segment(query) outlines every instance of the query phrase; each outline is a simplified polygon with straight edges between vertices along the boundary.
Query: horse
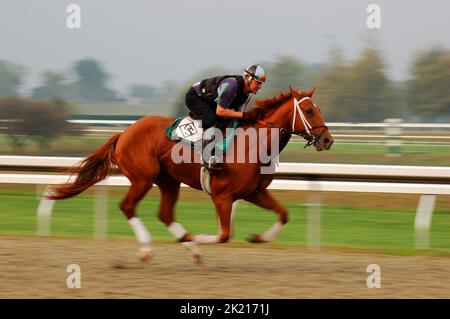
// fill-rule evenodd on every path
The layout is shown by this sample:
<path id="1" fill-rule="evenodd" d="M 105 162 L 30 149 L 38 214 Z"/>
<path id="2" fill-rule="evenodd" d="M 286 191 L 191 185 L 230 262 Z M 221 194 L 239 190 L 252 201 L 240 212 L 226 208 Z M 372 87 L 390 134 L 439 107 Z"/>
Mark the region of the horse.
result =
<path id="1" fill-rule="evenodd" d="M 245 200 L 258 206 L 275 212 L 278 216 L 278 221 L 265 232 L 251 236 L 250 242 L 257 243 L 274 241 L 288 220 L 288 211 L 271 194 L 267 189 L 274 176 L 274 169 L 262 175 L 261 171 L 268 165 L 260 160 L 254 161 L 235 162 L 226 157 L 222 170 L 210 178 L 210 196 L 215 206 L 221 230 L 218 235 L 190 234 L 180 223 L 176 222 L 174 208 L 179 196 L 180 184 L 183 183 L 197 190 L 202 190 L 200 176 L 201 166 L 198 153 L 188 146 L 183 146 L 181 153 L 190 155 L 195 160 L 191 162 L 174 162 L 173 149 L 179 144 L 166 136 L 164 131 L 173 123 L 174 118 L 150 115 L 140 119 L 123 131 L 113 136 L 103 145 L 86 157 L 81 163 L 69 170 L 77 176 L 73 182 L 54 186 L 47 195 L 47 199 L 58 200 L 72 197 L 79 194 L 107 177 L 115 166 L 129 179 L 131 185 L 120 206 L 139 242 L 138 256 L 142 261 L 150 260 L 153 255 L 152 236 L 136 214 L 136 205 L 156 183 L 161 194 L 158 216 L 175 238 L 191 251 L 193 259 L 200 263 L 201 253 L 197 244 L 214 243 L 224 243 L 230 240 L 232 223 L 231 216 L 233 203 L 238 200 Z M 304 92 L 291 86 L 289 90 L 269 99 L 256 101 L 256 107 L 260 109 L 261 119 L 251 123 L 241 123 L 241 130 L 255 129 L 257 133 L 263 130 L 272 134 L 265 139 L 268 146 L 273 141 L 278 142 L 280 151 L 286 146 L 293 134 L 304 137 L 308 141 L 307 146 L 314 145 L 317 151 L 329 150 L 334 141 L 332 136 L 324 122 L 320 109 L 311 99 L 315 89 Z M 246 156 L 256 151 L 257 144 L 250 142 L 240 149 L 236 142 L 230 149 L 236 151 L 245 151 Z"/>

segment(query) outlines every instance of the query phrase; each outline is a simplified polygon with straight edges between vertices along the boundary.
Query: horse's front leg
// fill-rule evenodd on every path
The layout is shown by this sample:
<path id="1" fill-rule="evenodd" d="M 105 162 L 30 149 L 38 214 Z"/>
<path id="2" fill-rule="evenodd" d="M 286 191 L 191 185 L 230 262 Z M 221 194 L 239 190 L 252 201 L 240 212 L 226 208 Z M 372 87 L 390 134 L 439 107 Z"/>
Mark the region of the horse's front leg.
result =
<path id="1" fill-rule="evenodd" d="M 219 219 L 221 230 L 220 235 L 204 235 L 202 234 L 194 236 L 194 242 L 203 244 L 210 243 L 225 243 L 230 239 L 231 235 L 231 218 L 233 199 L 231 195 L 229 196 L 219 195 L 221 196 L 213 196 L 212 198 L 215 205 L 216 209 Z"/>
<path id="2" fill-rule="evenodd" d="M 277 213 L 280 219 L 274 224 L 266 231 L 262 234 L 256 234 L 252 235 L 248 238 L 248 242 L 257 243 L 269 242 L 275 240 L 278 235 L 288 221 L 288 213 L 287 209 L 282 206 L 271 194 L 267 189 L 258 192 L 249 197 L 243 199 L 263 208 L 271 210 Z"/>

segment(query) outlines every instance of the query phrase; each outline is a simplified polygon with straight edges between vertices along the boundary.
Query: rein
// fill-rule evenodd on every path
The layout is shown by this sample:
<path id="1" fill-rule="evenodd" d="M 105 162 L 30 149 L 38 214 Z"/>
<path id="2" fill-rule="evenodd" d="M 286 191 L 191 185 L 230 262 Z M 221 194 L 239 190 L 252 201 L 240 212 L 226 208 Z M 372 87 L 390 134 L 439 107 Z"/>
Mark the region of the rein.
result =
<path id="1" fill-rule="evenodd" d="M 273 128 L 278 128 L 282 133 L 282 134 L 286 133 L 291 135 L 295 135 L 303 137 L 308 143 L 303 147 L 305 148 L 309 146 L 314 145 L 319 141 L 321 137 L 328 128 L 326 125 L 317 126 L 313 127 L 309 122 L 304 114 L 302 109 L 300 108 L 300 104 L 307 99 L 311 100 L 311 97 L 305 97 L 299 100 L 294 97 L 293 111 L 292 130 L 285 128 L 279 128 L 270 123 L 268 123 L 262 120 L 257 120 L 257 123 L 266 127 Z M 298 113 L 303 125 L 304 129 L 299 132 L 295 132 L 295 122 L 297 113 Z M 318 128 L 326 128 L 318 137 L 314 136 L 311 132 Z M 314 102 L 312 102 L 315 108 L 317 108 Z"/>

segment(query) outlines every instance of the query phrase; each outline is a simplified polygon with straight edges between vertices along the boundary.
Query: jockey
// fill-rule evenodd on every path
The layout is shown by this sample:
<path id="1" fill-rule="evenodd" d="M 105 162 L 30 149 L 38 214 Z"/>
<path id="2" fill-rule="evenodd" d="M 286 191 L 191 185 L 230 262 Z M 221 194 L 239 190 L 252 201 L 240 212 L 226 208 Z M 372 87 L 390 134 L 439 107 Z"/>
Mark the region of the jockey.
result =
<path id="1" fill-rule="evenodd" d="M 258 64 L 254 64 L 247 67 L 244 71 L 242 76 L 236 75 L 226 75 L 205 79 L 196 83 L 190 88 L 186 94 L 186 104 L 192 115 L 196 119 L 202 120 L 203 135 L 202 136 L 202 165 L 209 169 L 219 169 L 221 166 L 216 156 L 207 157 L 203 155 L 203 151 L 206 145 L 210 143 L 212 139 L 205 133 L 207 129 L 215 126 L 221 118 L 241 119 L 250 123 L 258 120 L 260 116 L 259 109 L 255 108 L 247 112 L 243 111 L 250 100 L 252 94 L 256 94 L 261 88 L 266 79 L 266 75 L 262 66 Z"/>

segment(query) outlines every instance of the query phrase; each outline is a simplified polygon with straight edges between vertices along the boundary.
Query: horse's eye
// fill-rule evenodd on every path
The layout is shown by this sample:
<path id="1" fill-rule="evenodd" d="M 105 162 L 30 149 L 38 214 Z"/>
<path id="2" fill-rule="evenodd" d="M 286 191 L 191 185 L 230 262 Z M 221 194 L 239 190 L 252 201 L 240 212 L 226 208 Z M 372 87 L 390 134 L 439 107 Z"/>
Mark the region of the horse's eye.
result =
<path id="1" fill-rule="evenodd" d="M 309 116 L 313 116 L 314 115 L 314 111 L 312 109 L 308 109 L 307 111 L 306 109 L 306 114 Z"/>

